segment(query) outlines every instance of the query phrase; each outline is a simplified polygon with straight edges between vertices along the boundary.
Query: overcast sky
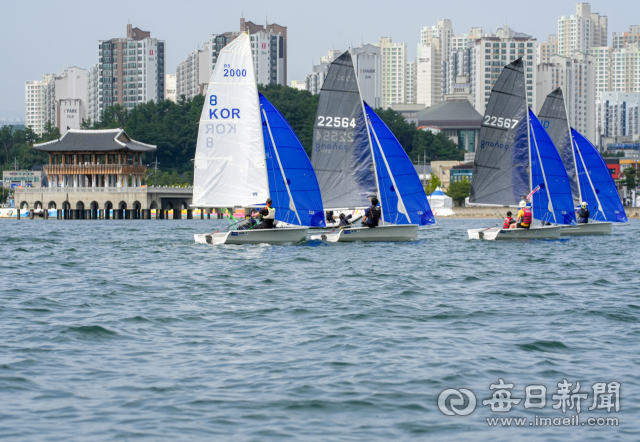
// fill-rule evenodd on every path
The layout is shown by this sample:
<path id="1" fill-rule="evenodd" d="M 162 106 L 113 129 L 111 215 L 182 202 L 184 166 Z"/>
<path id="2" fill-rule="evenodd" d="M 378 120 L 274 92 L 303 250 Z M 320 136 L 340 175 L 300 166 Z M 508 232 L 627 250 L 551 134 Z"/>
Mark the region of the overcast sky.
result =
<path id="1" fill-rule="evenodd" d="M 240 15 L 258 24 L 264 24 L 265 20 L 288 27 L 288 80 L 303 80 L 315 62 L 330 49 L 346 50 L 349 46 L 377 42 L 379 37 L 390 36 L 394 42 L 407 42 L 410 60 L 414 60 L 421 27 L 435 25 L 440 17 L 453 20 L 454 33 L 466 33 L 471 26 L 483 27 L 485 32 L 494 31 L 506 23 L 517 31 L 533 35 L 540 42 L 546 41 L 546 35 L 557 33 L 558 16 L 574 14 L 576 1 L 572 0 L 539 0 L 527 2 L 512 0 L 446 0 L 434 1 L 406 0 L 384 1 L 380 0 L 272 1 L 168 0 L 111 0 L 107 2 L 88 0 L 69 0 L 54 2 L 42 0 L 18 1 L 3 0 L 0 30 L 0 117 L 24 118 L 24 81 L 39 80 L 44 73 L 59 73 L 70 65 L 87 69 L 97 62 L 97 41 L 126 36 L 127 22 L 166 42 L 166 73 L 175 73 L 176 66 L 213 33 L 239 30 Z M 612 31 L 626 31 L 630 25 L 640 24 L 640 4 L 637 0 L 591 1 L 592 11 L 609 17 L 609 45 Z"/>

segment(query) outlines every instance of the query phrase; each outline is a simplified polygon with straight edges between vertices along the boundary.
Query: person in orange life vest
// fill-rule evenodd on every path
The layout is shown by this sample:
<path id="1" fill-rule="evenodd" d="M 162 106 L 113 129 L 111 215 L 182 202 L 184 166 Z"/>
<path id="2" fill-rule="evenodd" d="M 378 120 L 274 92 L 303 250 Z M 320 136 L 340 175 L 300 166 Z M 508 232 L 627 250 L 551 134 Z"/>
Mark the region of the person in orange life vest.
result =
<path id="1" fill-rule="evenodd" d="M 518 213 L 517 218 L 516 228 L 521 228 L 530 229 L 532 222 L 532 213 L 530 208 L 528 208 L 526 203 L 523 199 L 519 204 L 520 209 Z"/>
<path id="2" fill-rule="evenodd" d="M 504 229 L 510 229 L 512 224 L 515 224 L 516 222 L 517 221 L 512 218 L 512 213 L 513 212 L 509 211 L 507 212 L 507 216 L 504 221 L 503 228 Z"/>

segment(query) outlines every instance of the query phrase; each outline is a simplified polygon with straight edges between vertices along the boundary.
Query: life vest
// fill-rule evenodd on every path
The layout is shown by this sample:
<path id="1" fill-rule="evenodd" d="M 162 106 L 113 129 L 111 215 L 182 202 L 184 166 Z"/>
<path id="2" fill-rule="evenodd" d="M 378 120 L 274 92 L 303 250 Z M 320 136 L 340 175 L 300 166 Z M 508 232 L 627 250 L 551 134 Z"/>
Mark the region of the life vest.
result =
<path id="1" fill-rule="evenodd" d="M 274 220 L 275 218 L 276 209 L 272 207 L 266 207 L 269 213 L 265 216 L 264 215 L 263 219 L 270 220 Z"/>
<path id="2" fill-rule="evenodd" d="M 579 216 L 578 222 L 581 223 L 588 223 L 588 220 L 590 216 L 590 213 L 588 208 L 586 209 L 580 208 L 578 212 L 578 218 Z"/>
<path id="3" fill-rule="evenodd" d="M 532 219 L 532 213 L 530 209 L 526 207 L 524 207 L 523 209 L 522 207 L 523 213 L 523 215 L 522 224 L 531 225 Z"/>
<path id="4" fill-rule="evenodd" d="M 333 222 L 333 216 L 334 212 L 333 211 L 330 211 L 326 212 L 326 221 L 331 222 Z"/>
<path id="5" fill-rule="evenodd" d="M 370 224 L 374 226 L 377 226 L 379 222 L 381 215 L 381 211 L 380 207 L 376 206 L 371 206 L 369 209 Z"/>
<path id="6" fill-rule="evenodd" d="M 509 229 L 511 224 L 511 222 L 513 219 L 512 217 L 508 217 L 506 218 L 505 218 L 503 226 L 504 229 Z"/>

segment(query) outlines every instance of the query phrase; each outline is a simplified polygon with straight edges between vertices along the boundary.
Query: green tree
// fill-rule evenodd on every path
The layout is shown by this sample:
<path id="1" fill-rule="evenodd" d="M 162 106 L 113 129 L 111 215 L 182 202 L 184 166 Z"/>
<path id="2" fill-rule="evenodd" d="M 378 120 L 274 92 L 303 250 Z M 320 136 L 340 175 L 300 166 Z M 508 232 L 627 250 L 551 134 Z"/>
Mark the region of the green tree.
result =
<path id="1" fill-rule="evenodd" d="M 463 205 L 465 200 L 470 194 L 471 187 L 471 183 L 465 178 L 461 181 L 456 181 L 450 184 L 446 192 L 447 195 L 452 198 L 455 203 L 459 206 Z"/>
<path id="2" fill-rule="evenodd" d="M 427 185 L 425 189 L 426 194 L 429 195 L 433 193 L 436 189 L 437 188 L 441 186 L 441 182 L 438 176 L 433 174 L 432 174 L 430 180 Z"/>
<path id="3" fill-rule="evenodd" d="M 9 163 L 9 151 L 13 148 L 14 144 L 13 125 L 5 125 L 0 128 L 0 143 L 5 153 L 5 163 Z"/>
<path id="4" fill-rule="evenodd" d="M 636 188 L 637 187 L 637 183 L 636 178 L 637 172 L 635 168 L 629 167 L 624 171 L 624 176 L 620 181 L 621 184 L 627 187 L 628 191 Z"/>

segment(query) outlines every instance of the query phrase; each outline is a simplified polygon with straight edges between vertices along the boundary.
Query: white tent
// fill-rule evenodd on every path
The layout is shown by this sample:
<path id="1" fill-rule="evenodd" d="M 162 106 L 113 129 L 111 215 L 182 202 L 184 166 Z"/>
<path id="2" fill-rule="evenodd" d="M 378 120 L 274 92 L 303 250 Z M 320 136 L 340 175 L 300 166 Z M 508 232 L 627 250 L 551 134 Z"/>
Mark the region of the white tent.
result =
<path id="1" fill-rule="evenodd" d="M 455 214 L 452 209 L 453 205 L 453 199 L 444 193 L 440 187 L 437 187 L 433 193 L 427 196 L 430 205 L 433 212 L 435 216 L 450 216 Z"/>

